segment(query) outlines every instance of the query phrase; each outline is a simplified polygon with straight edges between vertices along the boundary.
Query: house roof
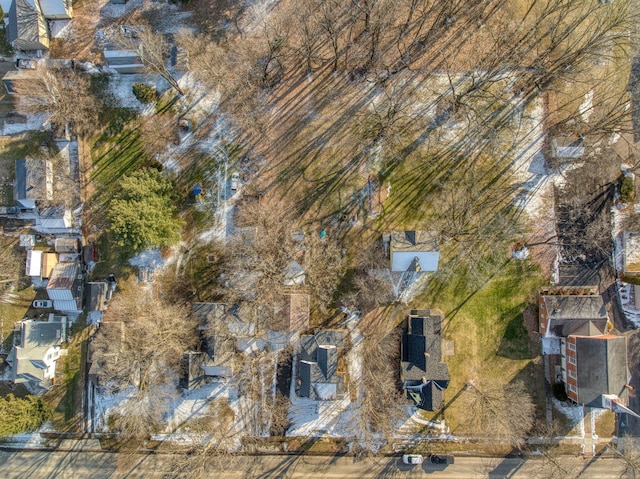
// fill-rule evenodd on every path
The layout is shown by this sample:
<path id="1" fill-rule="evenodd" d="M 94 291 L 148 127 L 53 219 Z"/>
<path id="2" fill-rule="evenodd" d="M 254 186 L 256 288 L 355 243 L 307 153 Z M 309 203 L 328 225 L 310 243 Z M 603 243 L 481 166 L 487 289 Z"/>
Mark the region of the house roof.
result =
<path id="1" fill-rule="evenodd" d="M 31 381 L 38 382 L 43 381 L 47 366 L 45 362 L 46 356 L 51 349 L 59 346 L 66 338 L 66 317 L 50 315 L 49 321 L 22 320 L 21 325 L 20 344 L 14 347 L 11 352 L 12 369 L 15 382 Z"/>
<path id="2" fill-rule="evenodd" d="M 640 233 L 635 231 L 624 231 L 623 238 L 624 249 L 623 253 L 624 265 L 624 271 L 628 273 L 640 273 Z"/>
<path id="3" fill-rule="evenodd" d="M 590 337 L 582 336 L 575 336 L 576 348 L 577 390 L 578 402 L 587 406 L 602 407 L 602 394 L 613 394 L 626 401 L 628 397 L 626 386 L 629 374 L 627 360 L 626 336 L 603 335 Z"/>
<path id="4" fill-rule="evenodd" d="M 413 271 L 420 272 L 436 271 L 439 259 L 439 249 L 436 236 L 432 233 L 427 231 L 393 231 L 389 233 L 390 241 L 391 270 L 395 272 Z"/>
<path id="5" fill-rule="evenodd" d="M 46 288 L 47 290 L 54 289 L 63 289 L 68 290 L 72 289 L 73 285 L 81 271 L 79 263 L 58 263 L 54 268 Z"/>
<path id="6" fill-rule="evenodd" d="M 14 198 L 17 202 L 19 200 L 50 201 L 53 197 L 53 177 L 51 164 L 49 161 L 30 158 L 16 160 L 15 169 L 16 180 L 14 191 Z"/>
<path id="7" fill-rule="evenodd" d="M 545 305 L 549 322 L 549 331 L 557 336 L 566 337 L 572 334 L 577 335 L 599 335 L 605 331 L 608 317 L 601 295 L 546 295 L 541 297 Z"/>
<path id="8" fill-rule="evenodd" d="M 414 310 L 408 319 L 406 332 L 402 335 L 401 350 L 401 377 L 409 396 L 413 398 L 420 408 L 431 410 L 438 409 L 442 406 L 442 396 L 441 391 L 449 385 L 449 374 L 447 365 L 442 360 L 442 316 L 440 312 L 426 310 L 418 311 Z"/>
<path id="9" fill-rule="evenodd" d="M 49 46 L 49 40 L 47 23 L 42 13 L 39 3 L 35 0 L 14 0 L 9 11 L 8 18 L 8 23 L 7 40 L 16 48 L 22 50 L 36 50 L 47 49 Z"/>
<path id="10" fill-rule="evenodd" d="M 86 285 L 85 295 L 86 301 L 86 307 L 87 311 L 104 311 L 106 307 L 105 303 L 108 286 L 107 282 L 88 282 Z"/>
<path id="11" fill-rule="evenodd" d="M 333 400 L 341 398 L 344 394 L 344 375 L 338 372 L 338 358 L 344 346 L 345 332 L 338 330 L 325 330 L 312 335 L 303 335 L 300 339 L 301 351 L 298 372 L 300 383 L 299 396 L 322 400 Z"/>

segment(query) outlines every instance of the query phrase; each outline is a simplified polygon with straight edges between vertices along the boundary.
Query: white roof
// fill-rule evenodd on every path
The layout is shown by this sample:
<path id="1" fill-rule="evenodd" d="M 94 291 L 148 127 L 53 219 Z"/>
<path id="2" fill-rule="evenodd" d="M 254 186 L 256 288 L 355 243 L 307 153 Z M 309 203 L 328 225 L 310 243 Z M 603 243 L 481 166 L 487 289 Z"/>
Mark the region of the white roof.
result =
<path id="1" fill-rule="evenodd" d="M 27 251 L 26 271 L 26 275 L 30 276 L 39 277 L 41 276 L 42 260 L 42 251 L 32 250 Z"/>
<path id="2" fill-rule="evenodd" d="M 69 16 L 63 0 L 40 0 L 40 6 L 42 10 L 43 14 L 46 18 L 52 17 Z"/>
<path id="3" fill-rule="evenodd" d="M 393 252 L 391 262 L 392 260 L 391 269 L 395 272 L 403 272 L 408 270 L 413 260 L 417 258 L 422 272 L 433 272 L 437 271 L 440 252 L 424 252 L 406 251 L 408 252 L 399 251 L 397 252 Z"/>

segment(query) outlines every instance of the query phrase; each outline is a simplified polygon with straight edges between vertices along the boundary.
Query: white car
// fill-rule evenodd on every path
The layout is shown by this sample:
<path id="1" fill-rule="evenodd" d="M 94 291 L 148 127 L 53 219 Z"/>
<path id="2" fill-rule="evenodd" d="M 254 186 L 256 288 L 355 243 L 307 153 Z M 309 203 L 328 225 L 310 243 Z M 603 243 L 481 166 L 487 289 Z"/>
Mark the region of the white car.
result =
<path id="1" fill-rule="evenodd" d="M 53 302 L 49 300 L 36 300 L 32 303 L 34 308 L 52 308 L 53 306 Z"/>
<path id="2" fill-rule="evenodd" d="M 424 459 L 422 455 L 418 454 L 406 454 L 404 455 L 403 456 L 403 462 L 404 464 L 413 465 L 422 464 Z"/>
<path id="3" fill-rule="evenodd" d="M 237 191 L 239 183 L 240 176 L 238 172 L 235 172 L 231 174 L 230 187 L 233 192 Z"/>

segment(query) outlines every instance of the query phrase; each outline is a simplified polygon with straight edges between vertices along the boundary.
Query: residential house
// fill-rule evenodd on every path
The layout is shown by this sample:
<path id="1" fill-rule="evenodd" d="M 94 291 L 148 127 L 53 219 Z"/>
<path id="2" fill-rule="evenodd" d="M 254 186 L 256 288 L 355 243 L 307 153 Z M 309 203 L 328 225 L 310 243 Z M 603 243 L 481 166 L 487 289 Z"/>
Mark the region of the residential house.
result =
<path id="1" fill-rule="evenodd" d="M 72 18 L 72 0 L 13 0 L 8 13 L 7 34 L 7 40 L 14 49 L 41 55 L 43 51 L 49 49 L 49 40 L 51 36 L 55 36 Z"/>
<path id="2" fill-rule="evenodd" d="M 433 272 L 437 271 L 439 259 L 439 249 L 436 236 L 430 232 L 426 231 L 415 231 L 393 231 L 383 235 L 383 242 L 390 258 L 391 268 L 391 272 Z"/>
<path id="3" fill-rule="evenodd" d="M 26 200 L 30 200 L 34 202 L 50 202 L 53 198 L 53 175 L 51 161 L 28 158 L 25 159 L 20 159 L 15 161 L 15 169 L 14 200 L 17 202 Z"/>
<path id="4" fill-rule="evenodd" d="M 67 327 L 67 318 L 63 316 L 58 316 L 51 313 L 48 321 L 24 320 L 18 323 L 14 335 L 14 345 L 6 360 L 11 365 L 11 379 L 15 384 L 24 383 L 32 393 L 38 394 L 50 388 L 54 381 L 56 364 L 61 354 L 61 344 L 66 341 Z"/>
<path id="5" fill-rule="evenodd" d="M 78 312 L 82 310 L 83 287 L 84 277 L 79 263 L 58 263 L 54 268 L 46 288 L 49 299 L 53 300 L 55 310 L 67 312 Z"/>
<path id="6" fill-rule="evenodd" d="M 231 366 L 217 364 L 207 352 L 188 351 L 185 356 L 187 376 L 186 381 L 186 389 L 191 390 L 197 389 L 210 382 L 220 379 L 226 379 L 232 377 L 232 370 Z"/>
<path id="7" fill-rule="evenodd" d="M 49 35 L 47 22 L 43 14 L 38 0 L 14 0 L 8 12 L 7 37 L 7 41 L 14 49 L 19 50 L 33 52 L 41 52 L 49 48 Z"/>
<path id="8" fill-rule="evenodd" d="M 3 75 L 2 82 L 8 94 L 16 94 L 19 83 L 23 83 L 26 86 L 30 83 L 41 78 L 38 72 L 34 70 L 29 70 L 22 69 L 18 70 L 10 70 Z"/>
<path id="9" fill-rule="evenodd" d="M 622 412 L 629 412 L 623 408 L 628 404 L 628 392 L 627 387 L 629 375 L 627 360 L 627 346 L 626 337 L 608 334 L 595 336 L 572 335 L 562 340 L 562 378 L 567 388 L 567 396 L 576 403 L 591 407 L 613 409 L 623 407 Z"/>
<path id="10" fill-rule="evenodd" d="M 298 396 L 320 400 L 335 400 L 345 398 L 345 372 L 341 371 L 340 362 L 344 348 L 345 332 L 340 330 L 324 330 L 312 335 L 304 335 L 300 337 L 300 358 L 298 364 Z"/>
<path id="11" fill-rule="evenodd" d="M 402 336 L 401 349 L 401 379 L 408 396 L 419 408 L 432 411 L 439 410 L 443 407 L 443 391 L 448 387 L 450 378 L 447 365 L 442 361 L 442 313 L 436 310 L 413 310 L 407 319 L 406 329 Z"/>
<path id="12" fill-rule="evenodd" d="M 568 336 L 572 334 L 590 336 L 604 334 L 607 326 L 608 316 L 601 296 L 593 294 L 561 294 L 563 290 L 556 290 L 552 288 L 548 288 L 540 292 L 539 299 L 539 333 L 544 337 L 559 338 Z"/>

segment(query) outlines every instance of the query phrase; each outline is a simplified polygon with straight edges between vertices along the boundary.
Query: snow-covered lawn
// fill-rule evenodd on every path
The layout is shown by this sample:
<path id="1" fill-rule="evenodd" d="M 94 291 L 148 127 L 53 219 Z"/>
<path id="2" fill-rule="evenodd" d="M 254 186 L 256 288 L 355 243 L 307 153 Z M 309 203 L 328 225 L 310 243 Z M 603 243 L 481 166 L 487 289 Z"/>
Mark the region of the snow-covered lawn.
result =
<path id="1" fill-rule="evenodd" d="M 569 420 L 572 427 L 572 431 L 576 431 L 577 435 L 573 437 L 583 438 L 585 436 L 584 421 L 584 408 L 579 405 L 570 405 L 555 398 L 551 398 L 554 408 L 562 414 Z M 567 435 L 566 438 L 572 437 Z"/>
<path id="2" fill-rule="evenodd" d="M 353 436 L 353 426 L 356 419 L 355 415 L 359 413 L 358 402 L 352 403 L 350 397 L 349 391 L 345 390 L 345 396 L 342 400 L 322 401 L 297 396 L 295 389 L 295 380 L 297 376 L 297 354 L 293 360 L 292 374 L 294 379 L 291 386 L 290 396 L 291 404 L 289 410 L 290 427 L 287 431 L 287 436 L 320 436 L 349 437 Z M 351 387 L 358 387 L 358 401 L 362 398 L 363 387 L 362 380 L 362 334 L 358 327 L 359 315 L 353 314 L 348 319 L 346 323 L 350 333 L 352 347 L 346 357 Z"/>

